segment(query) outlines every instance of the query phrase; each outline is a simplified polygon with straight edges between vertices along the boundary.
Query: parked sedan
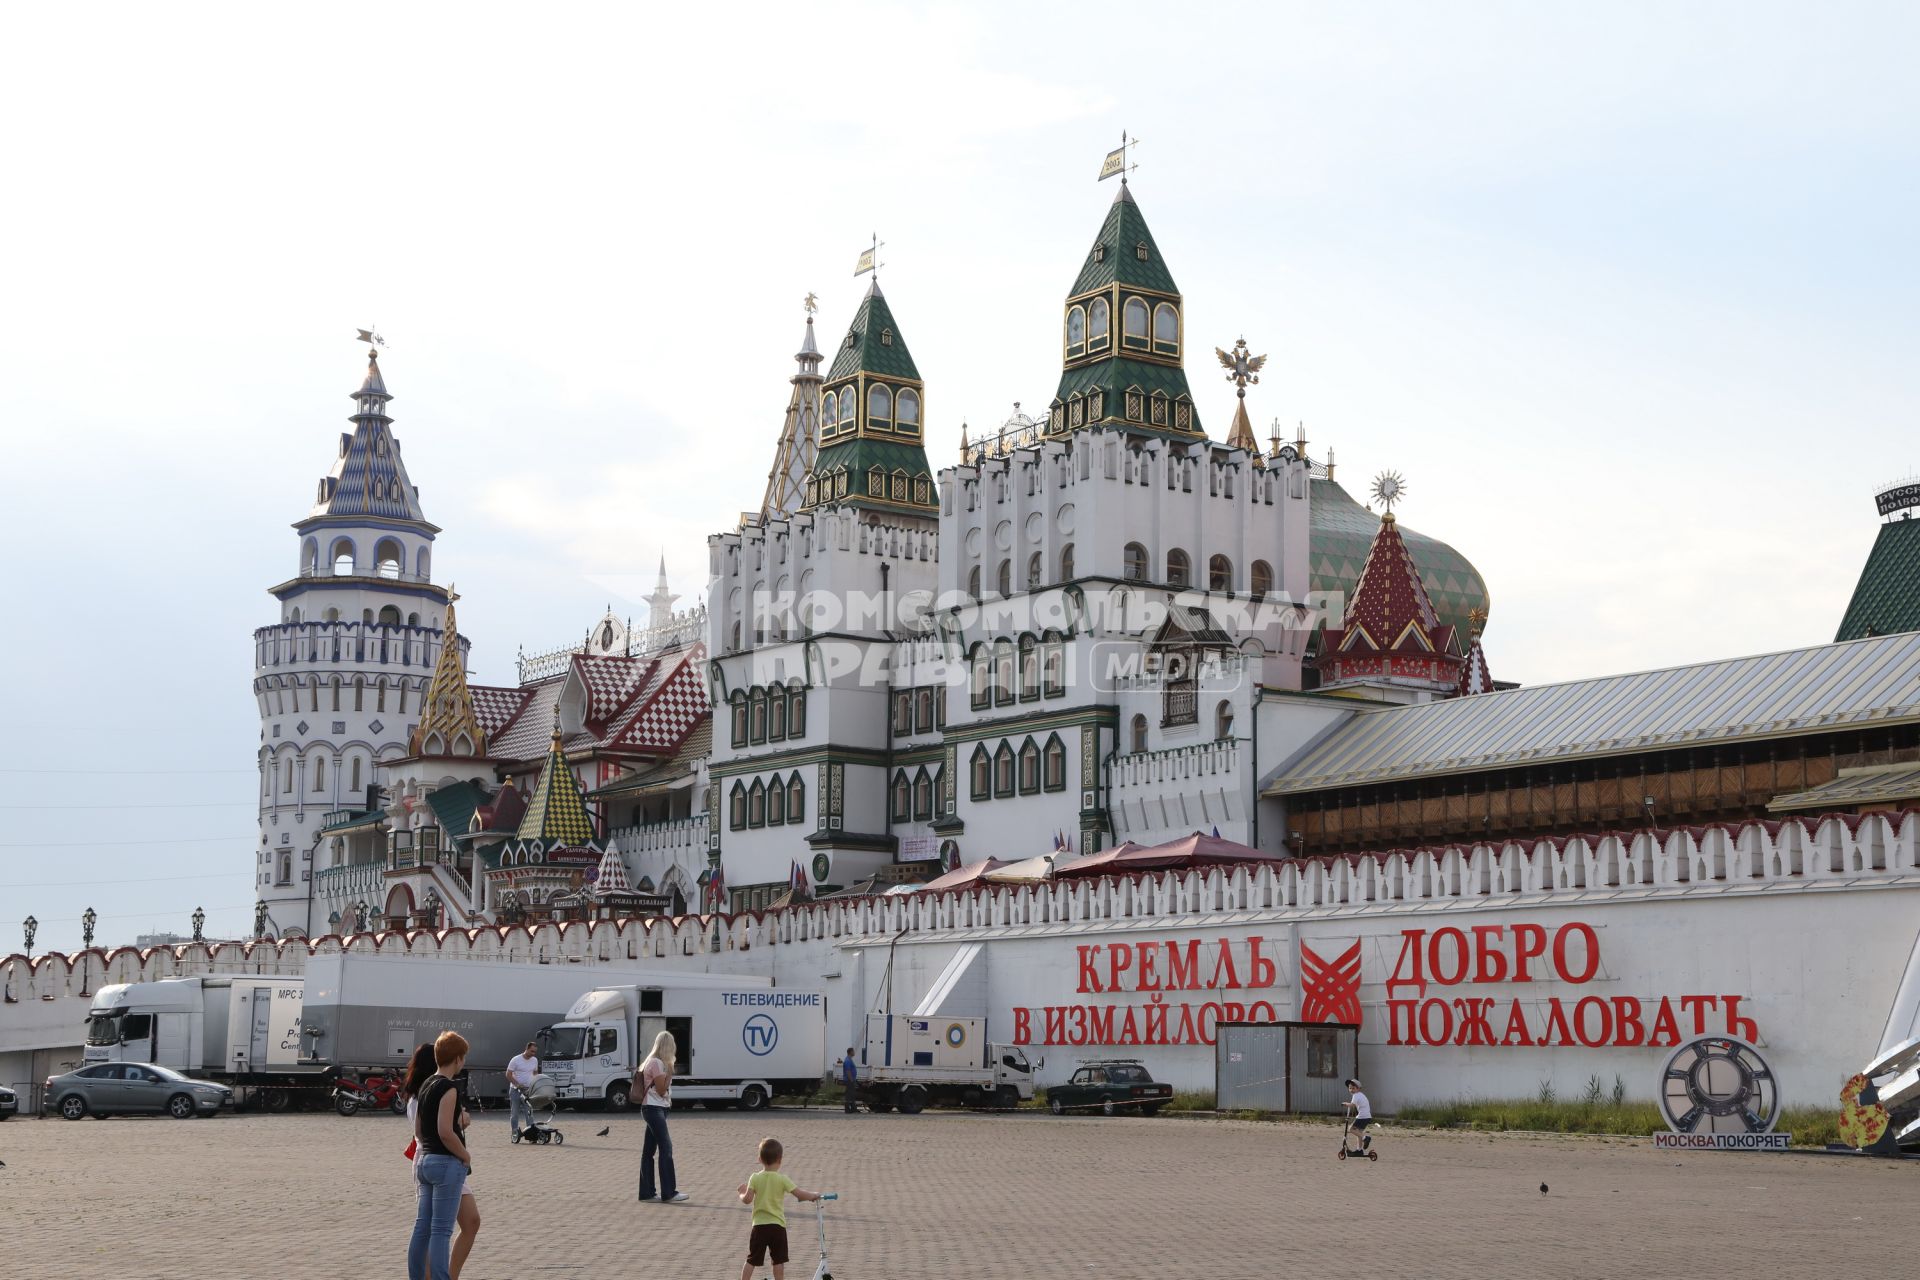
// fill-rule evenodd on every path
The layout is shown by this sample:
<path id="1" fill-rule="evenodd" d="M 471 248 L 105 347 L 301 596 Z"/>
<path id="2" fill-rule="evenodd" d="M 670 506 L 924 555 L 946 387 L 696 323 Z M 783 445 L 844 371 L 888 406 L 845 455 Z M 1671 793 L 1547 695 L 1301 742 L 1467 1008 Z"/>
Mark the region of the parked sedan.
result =
<path id="1" fill-rule="evenodd" d="M 157 1113 L 180 1119 L 214 1115 L 234 1102 L 233 1090 L 223 1085 L 191 1079 L 172 1069 L 151 1064 L 129 1063 L 99 1063 L 47 1080 L 44 1107 L 72 1121 L 91 1115 L 99 1117 L 115 1114 Z"/>
<path id="2" fill-rule="evenodd" d="M 5 1120 L 17 1113 L 18 1109 L 18 1101 L 17 1094 L 12 1090 L 0 1085 L 0 1122 Z"/>
<path id="3" fill-rule="evenodd" d="M 1171 1085 L 1156 1083 L 1142 1063 L 1131 1059 L 1117 1059 L 1084 1064 L 1077 1069 L 1067 1084 L 1051 1087 L 1047 1092 L 1048 1107 L 1053 1114 L 1098 1109 L 1109 1116 L 1131 1111 L 1153 1116 L 1172 1098 Z"/>

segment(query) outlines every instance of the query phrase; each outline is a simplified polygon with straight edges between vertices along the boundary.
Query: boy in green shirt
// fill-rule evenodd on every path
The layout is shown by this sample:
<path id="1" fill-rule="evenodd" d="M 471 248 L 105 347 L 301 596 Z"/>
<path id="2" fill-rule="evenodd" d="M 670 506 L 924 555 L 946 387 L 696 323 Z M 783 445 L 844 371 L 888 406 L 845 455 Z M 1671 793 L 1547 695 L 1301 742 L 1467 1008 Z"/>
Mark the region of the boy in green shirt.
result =
<path id="1" fill-rule="evenodd" d="M 771 1256 L 773 1280 L 784 1280 L 784 1267 L 789 1258 L 784 1201 L 788 1193 L 801 1201 L 817 1201 L 822 1194 L 802 1189 L 779 1171 L 783 1156 L 783 1147 L 777 1139 L 767 1138 L 759 1145 L 758 1155 L 762 1168 L 737 1188 L 738 1200 L 753 1207 L 748 1259 L 741 1272 L 741 1280 L 752 1280 L 754 1270 Z"/>

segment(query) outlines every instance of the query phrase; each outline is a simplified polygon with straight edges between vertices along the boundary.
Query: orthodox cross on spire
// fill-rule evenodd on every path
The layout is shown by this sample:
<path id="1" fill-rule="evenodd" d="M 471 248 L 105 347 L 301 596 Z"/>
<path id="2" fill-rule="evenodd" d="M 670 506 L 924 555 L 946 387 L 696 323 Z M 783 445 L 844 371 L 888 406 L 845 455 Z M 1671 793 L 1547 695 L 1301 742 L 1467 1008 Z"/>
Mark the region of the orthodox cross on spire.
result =
<path id="1" fill-rule="evenodd" d="M 1137 169 L 1137 164 L 1130 162 L 1130 149 L 1138 146 L 1141 140 L 1136 137 L 1130 138 L 1123 129 L 1121 147 L 1107 153 L 1097 180 L 1104 180 L 1117 174 L 1121 179 L 1123 187 L 1127 184 L 1127 173 Z"/>
<path id="2" fill-rule="evenodd" d="M 1264 354 L 1256 356 L 1249 354 L 1246 342 L 1243 335 L 1237 340 L 1232 352 L 1216 348 L 1216 355 L 1227 372 L 1227 380 L 1236 384 L 1238 398 L 1244 399 L 1247 385 L 1259 383 L 1258 373 L 1268 358 Z"/>
<path id="3" fill-rule="evenodd" d="M 872 246 L 860 254 L 854 274 L 857 278 L 861 274 L 873 273 L 877 279 L 877 271 L 883 264 L 878 259 L 878 251 L 885 243 L 878 240 L 877 231 L 872 236 Z"/>

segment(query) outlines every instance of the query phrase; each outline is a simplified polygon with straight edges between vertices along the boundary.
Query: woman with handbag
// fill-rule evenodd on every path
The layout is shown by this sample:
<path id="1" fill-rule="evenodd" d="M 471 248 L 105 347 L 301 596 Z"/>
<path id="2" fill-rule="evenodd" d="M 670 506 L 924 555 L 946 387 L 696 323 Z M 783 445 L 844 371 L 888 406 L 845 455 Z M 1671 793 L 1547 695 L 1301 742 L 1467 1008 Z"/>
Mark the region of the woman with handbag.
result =
<path id="1" fill-rule="evenodd" d="M 417 1216 L 407 1254 L 408 1280 L 452 1280 L 451 1241 L 458 1214 L 462 1189 L 471 1167 L 471 1157 L 461 1133 L 458 1089 L 453 1080 L 463 1071 L 469 1046 L 464 1037 L 446 1030 L 434 1041 L 435 1072 L 421 1087 L 415 1101 Z"/>
<path id="2" fill-rule="evenodd" d="M 642 1202 L 654 1199 L 656 1152 L 658 1157 L 658 1190 L 661 1203 L 687 1202 L 689 1196 L 678 1189 L 667 1119 L 672 1104 L 670 1090 L 675 1068 L 676 1045 L 671 1033 L 662 1030 L 656 1037 L 652 1049 L 641 1070 L 642 1112 L 645 1128 L 638 1197 Z"/>
<path id="3" fill-rule="evenodd" d="M 450 1248 L 449 1280 L 458 1280 L 481 1224 L 471 1173 L 463 1183 L 456 1221 L 458 1232 Z M 402 1085 L 402 1095 L 408 1099 L 406 1112 L 410 1130 L 417 1129 L 417 1100 L 419 1092 L 436 1070 L 433 1043 L 423 1043 L 417 1047 L 408 1065 Z M 409 1142 L 403 1154 L 417 1169 L 418 1143 L 417 1139 Z M 457 1125 L 463 1139 L 469 1124 L 469 1115 L 462 1108 Z"/>

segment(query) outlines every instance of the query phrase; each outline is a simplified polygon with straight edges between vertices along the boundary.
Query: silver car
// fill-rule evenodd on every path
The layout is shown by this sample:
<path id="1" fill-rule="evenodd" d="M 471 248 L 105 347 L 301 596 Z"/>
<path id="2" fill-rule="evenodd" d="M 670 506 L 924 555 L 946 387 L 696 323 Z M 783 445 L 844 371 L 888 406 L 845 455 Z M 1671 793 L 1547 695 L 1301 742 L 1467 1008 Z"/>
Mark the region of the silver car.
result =
<path id="1" fill-rule="evenodd" d="M 11 1088 L 0 1086 L 0 1122 L 5 1120 L 18 1112 L 18 1096 Z"/>
<path id="2" fill-rule="evenodd" d="M 154 1113 L 181 1119 L 212 1115 L 233 1104 L 233 1090 L 223 1085 L 192 1079 L 170 1068 L 142 1063 L 98 1063 L 47 1080 L 43 1106 L 70 1120 L 119 1114 Z"/>

